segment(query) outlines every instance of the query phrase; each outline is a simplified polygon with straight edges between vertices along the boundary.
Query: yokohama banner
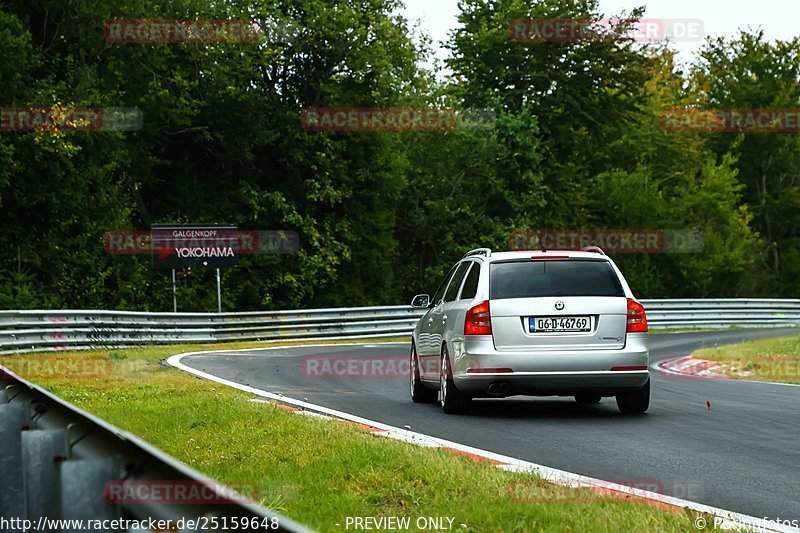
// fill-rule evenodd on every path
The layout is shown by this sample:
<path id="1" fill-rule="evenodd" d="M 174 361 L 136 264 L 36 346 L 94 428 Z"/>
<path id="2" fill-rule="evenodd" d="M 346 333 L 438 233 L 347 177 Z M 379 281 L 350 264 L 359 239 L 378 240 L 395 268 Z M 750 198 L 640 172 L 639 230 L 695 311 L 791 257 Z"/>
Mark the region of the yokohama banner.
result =
<path id="1" fill-rule="evenodd" d="M 152 230 L 152 242 L 153 263 L 156 268 L 181 269 L 189 267 L 200 268 L 231 268 L 236 266 L 238 261 L 238 244 L 237 225 L 191 226 L 181 226 L 153 225 Z"/>

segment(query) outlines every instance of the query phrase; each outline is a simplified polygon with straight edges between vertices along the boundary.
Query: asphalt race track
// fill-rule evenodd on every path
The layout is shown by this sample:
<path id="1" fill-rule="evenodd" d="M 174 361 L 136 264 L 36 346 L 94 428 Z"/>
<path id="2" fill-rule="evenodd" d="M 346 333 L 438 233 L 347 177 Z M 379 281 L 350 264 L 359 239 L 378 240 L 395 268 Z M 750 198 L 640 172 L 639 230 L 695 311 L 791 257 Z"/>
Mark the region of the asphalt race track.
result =
<path id="1" fill-rule="evenodd" d="M 622 416 L 612 397 L 592 406 L 580 406 L 571 398 L 516 398 L 474 401 L 469 415 L 445 416 L 437 405 L 412 404 L 406 376 L 371 378 L 356 377 L 308 376 L 308 356 L 408 357 L 408 344 L 356 346 L 302 347 L 239 353 L 226 352 L 185 357 L 182 363 L 225 379 L 346 412 L 399 427 L 410 425 L 411 430 L 552 467 L 650 490 L 761 518 L 800 519 L 800 387 L 728 380 L 690 379 L 652 371 L 651 410 L 644 416 Z M 685 355 L 700 347 L 797 332 L 790 330 L 732 330 L 720 332 L 657 334 L 651 335 L 651 363 L 668 357 Z"/>

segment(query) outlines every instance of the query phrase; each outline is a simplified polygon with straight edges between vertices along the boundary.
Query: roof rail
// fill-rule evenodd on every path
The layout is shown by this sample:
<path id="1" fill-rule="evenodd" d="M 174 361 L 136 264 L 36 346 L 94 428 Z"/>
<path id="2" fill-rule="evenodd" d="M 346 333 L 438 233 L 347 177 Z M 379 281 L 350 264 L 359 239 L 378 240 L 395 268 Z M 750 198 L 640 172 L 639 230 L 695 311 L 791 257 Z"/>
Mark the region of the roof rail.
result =
<path id="1" fill-rule="evenodd" d="M 487 257 L 487 258 L 491 256 L 492 250 L 489 248 L 480 248 L 469 251 L 465 254 L 464 258 L 475 255 L 483 255 Z"/>
<path id="2" fill-rule="evenodd" d="M 585 252 L 589 252 L 598 253 L 602 255 L 606 255 L 605 253 L 600 247 L 596 246 L 587 246 L 581 249 L 581 251 Z"/>

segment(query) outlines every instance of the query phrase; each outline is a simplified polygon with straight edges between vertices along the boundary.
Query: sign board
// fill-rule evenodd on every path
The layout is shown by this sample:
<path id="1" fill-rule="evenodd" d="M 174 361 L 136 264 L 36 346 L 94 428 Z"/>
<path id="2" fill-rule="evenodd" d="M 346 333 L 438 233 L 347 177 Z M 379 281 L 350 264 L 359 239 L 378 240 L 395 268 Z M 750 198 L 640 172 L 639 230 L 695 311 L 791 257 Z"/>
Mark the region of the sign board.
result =
<path id="1" fill-rule="evenodd" d="M 238 262 L 239 247 L 237 225 L 153 225 L 151 239 L 153 263 L 156 268 L 172 269 L 199 268 L 231 268 L 236 266 Z"/>

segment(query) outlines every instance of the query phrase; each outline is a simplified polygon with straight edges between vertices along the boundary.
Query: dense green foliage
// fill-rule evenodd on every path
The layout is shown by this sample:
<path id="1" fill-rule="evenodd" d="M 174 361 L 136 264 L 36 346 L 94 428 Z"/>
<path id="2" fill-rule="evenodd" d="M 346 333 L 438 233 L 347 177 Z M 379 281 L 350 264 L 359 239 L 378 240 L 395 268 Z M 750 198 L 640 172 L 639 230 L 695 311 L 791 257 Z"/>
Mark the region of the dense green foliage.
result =
<path id="1" fill-rule="evenodd" d="M 101 236 L 108 230 L 147 229 L 154 223 L 237 223 L 241 229 L 296 229 L 302 241 L 299 254 L 243 256 L 238 267 L 223 274 L 225 310 L 406 303 L 415 292 L 431 291 L 444 271 L 470 247 L 505 249 L 514 229 L 693 229 L 704 233 L 704 249 L 699 253 L 615 256 L 639 297 L 797 296 L 800 291 L 800 137 L 796 134 L 666 132 L 661 126 L 662 112 L 680 107 L 800 108 L 800 41 L 770 43 L 757 33 L 707 41 L 697 64 L 682 72 L 668 47 L 627 42 L 522 43 L 509 40 L 509 20 L 520 18 L 599 18 L 596 0 L 461 0 L 460 28 L 450 37 L 447 69 L 437 74 L 424 68 L 430 45 L 397 13 L 400 0 L 165 0 L 0 0 L 0 108 L 138 107 L 145 124 L 136 132 L 58 131 L 0 132 L 0 308 L 91 308 L 171 310 L 169 271 L 154 270 L 148 256 L 107 254 Z M 309 107 L 439 107 L 479 110 L 493 120 L 449 132 L 308 132 L 301 127 L 300 111 Z M 103 38 L 103 22 L 110 19 L 189 19 L 193 18 L 275 20 L 282 31 L 259 43 L 111 44 Z M 179 282 L 180 309 L 188 311 L 215 310 L 213 272 L 194 272 Z"/>

